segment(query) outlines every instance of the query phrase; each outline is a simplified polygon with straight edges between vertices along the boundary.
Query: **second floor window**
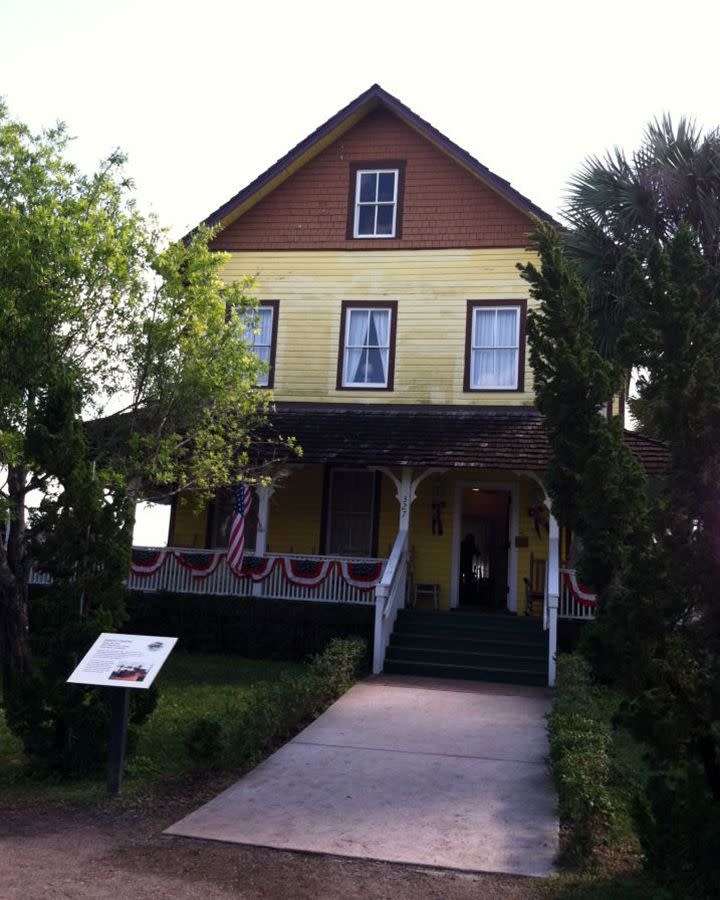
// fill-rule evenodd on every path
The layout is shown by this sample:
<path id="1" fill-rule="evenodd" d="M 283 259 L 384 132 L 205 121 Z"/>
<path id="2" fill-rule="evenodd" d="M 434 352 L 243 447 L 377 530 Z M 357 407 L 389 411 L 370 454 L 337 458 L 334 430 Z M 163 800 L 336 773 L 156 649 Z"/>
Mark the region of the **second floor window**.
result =
<path id="1" fill-rule="evenodd" d="M 263 371 L 258 373 L 258 387 L 273 387 L 274 377 L 275 350 L 277 331 L 278 301 L 264 301 L 249 316 L 249 322 L 246 332 L 246 339 L 259 359 L 265 364 Z"/>
<path id="2" fill-rule="evenodd" d="M 338 387 L 347 388 L 392 389 L 392 372 L 394 341 L 394 306 L 355 305 L 348 303 L 343 305 L 341 377 Z"/>
<path id="3" fill-rule="evenodd" d="M 398 169 L 359 169 L 356 173 L 355 196 L 354 237 L 379 238 L 393 238 L 396 234 L 399 174 Z"/>
<path id="4" fill-rule="evenodd" d="M 505 303 L 494 305 L 470 301 L 468 320 L 468 358 L 466 362 L 466 390 L 522 390 L 522 375 L 521 374 L 523 307 L 520 303 Z"/>

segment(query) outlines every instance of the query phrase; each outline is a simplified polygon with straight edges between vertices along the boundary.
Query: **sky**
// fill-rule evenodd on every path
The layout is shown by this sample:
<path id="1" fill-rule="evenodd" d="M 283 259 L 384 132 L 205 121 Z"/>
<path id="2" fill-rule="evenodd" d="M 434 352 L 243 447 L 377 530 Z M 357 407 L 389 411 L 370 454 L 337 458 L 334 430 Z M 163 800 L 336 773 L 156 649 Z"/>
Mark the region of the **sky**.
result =
<path id="1" fill-rule="evenodd" d="M 14 115 L 37 129 L 63 119 L 75 137 L 71 154 L 87 170 L 117 146 L 127 152 L 141 207 L 154 211 L 175 237 L 184 233 L 372 83 L 377 82 L 549 212 L 559 213 L 567 180 L 587 156 L 617 144 L 630 149 L 638 143 L 645 123 L 664 112 L 692 114 L 705 127 L 720 122 L 716 47 L 720 5 L 709 0 L 598 2 L 551 0 L 524 2 L 366 0 L 359 6 L 321 0 L 258 2 L 121 0 L 0 0 L 0 90 Z"/>
<path id="2" fill-rule="evenodd" d="M 367 0 L 355 7 L 337 0 L 277 0 L 273 2 L 209 0 L 0 0 L 0 91 L 12 115 L 36 130 L 64 120 L 74 138 L 70 154 L 87 171 L 117 147 L 125 151 L 141 209 L 155 213 L 173 237 L 182 235 L 375 81 L 551 214 L 559 215 L 567 182 L 588 155 L 619 145 L 629 150 L 638 145 L 645 123 L 664 113 L 692 115 L 705 128 L 720 123 L 717 56 L 720 4 L 708 0 L 553 1 Z"/>

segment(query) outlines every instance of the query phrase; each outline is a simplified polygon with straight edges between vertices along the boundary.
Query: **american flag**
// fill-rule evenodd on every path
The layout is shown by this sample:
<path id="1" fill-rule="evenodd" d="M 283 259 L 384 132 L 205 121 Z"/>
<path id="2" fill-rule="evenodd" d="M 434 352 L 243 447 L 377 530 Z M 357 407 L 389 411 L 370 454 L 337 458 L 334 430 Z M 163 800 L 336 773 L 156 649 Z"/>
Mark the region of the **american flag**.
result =
<path id="1" fill-rule="evenodd" d="M 234 505 L 227 556 L 227 564 L 234 573 L 239 575 L 242 565 L 245 543 L 245 527 L 246 519 L 252 503 L 252 490 L 250 486 L 242 484 L 238 484 L 235 489 Z"/>

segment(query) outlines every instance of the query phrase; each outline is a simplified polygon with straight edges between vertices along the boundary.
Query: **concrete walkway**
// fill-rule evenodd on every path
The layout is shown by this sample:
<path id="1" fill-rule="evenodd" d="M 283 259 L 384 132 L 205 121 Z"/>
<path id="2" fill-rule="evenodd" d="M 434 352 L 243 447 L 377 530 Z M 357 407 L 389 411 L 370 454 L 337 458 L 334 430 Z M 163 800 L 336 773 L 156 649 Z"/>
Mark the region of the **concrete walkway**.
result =
<path id="1" fill-rule="evenodd" d="M 167 830 L 169 834 L 288 849 L 465 870 L 541 876 L 551 874 L 558 845 L 556 798 L 544 764 L 547 748 L 544 716 L 551 703 L 545 689 L 397 677 L 372 678 L 354 687 L 304 731 L 225 792 Z"/>

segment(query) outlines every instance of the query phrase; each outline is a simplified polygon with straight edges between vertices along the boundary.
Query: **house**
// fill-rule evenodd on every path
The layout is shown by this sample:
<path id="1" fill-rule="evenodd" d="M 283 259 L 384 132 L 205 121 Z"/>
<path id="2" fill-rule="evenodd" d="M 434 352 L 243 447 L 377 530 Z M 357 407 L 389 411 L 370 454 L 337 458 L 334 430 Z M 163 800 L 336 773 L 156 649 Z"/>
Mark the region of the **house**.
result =
<path id="1" fill-rule="evenodd" d="M 172 516 L 168 550 L 136 550 L 133 573 L 138 586 L 328 602 L 367 603 L 375 606 L 374 669 L 553 683 L 558 611 L 566 617 L 592 617 L 593 601 L 567 568 L 567 541 L 554 518 L 542 483 L 549 449 L 533 399 L 533 376 L 526 347 L 525 322 L 531 299 L 515 265 L 535 258 L 528 237 L 535 221 L 552 217 L 376 84 L 341 110 L 204 221 L 218 229 L 212 247 L 230 253 L 225 278 L 257 272 L 261 310 L 254 348 L 269 366 L 262 380 L 277 401 L 272 425 L 281 434 L 297 436 L 303 459 L 285 464 L 277 487 L 260 487 L 248 523 L 246 563 L 241 579 L 224 562 L 232 500 L 228 493 L 202 511 L 178 504 Z M 626 437 L 651 471 L 662 464 L 662 448 L 629 432 Z M 622 397 L 610 412 L 621 412 Z"/>

